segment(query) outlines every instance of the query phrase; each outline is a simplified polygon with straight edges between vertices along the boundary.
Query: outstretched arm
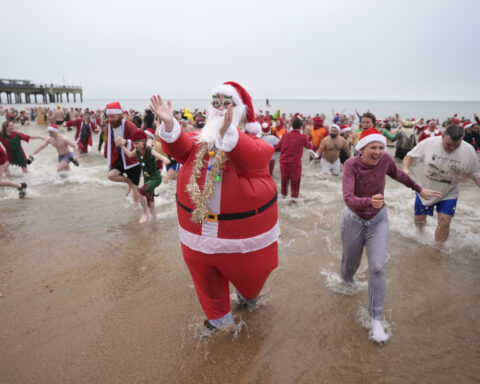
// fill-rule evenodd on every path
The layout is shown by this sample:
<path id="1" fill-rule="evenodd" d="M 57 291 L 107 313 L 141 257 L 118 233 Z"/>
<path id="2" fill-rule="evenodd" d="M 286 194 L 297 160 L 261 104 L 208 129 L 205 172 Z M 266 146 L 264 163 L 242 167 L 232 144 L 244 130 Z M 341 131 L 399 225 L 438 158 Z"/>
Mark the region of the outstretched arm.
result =
<path id="1" fill-rule="evenodd" d="M 165 156 L 159 153 L 153 149 L 152 149 L 151 153 L 156 159 L 160 160 L 166 164 L 170 164 L 171 161 Z"/>
<path id="2" fill-rule="evenodd" d="M 126 140 L 122 140 L 120 146 L 123 152 L 129 157 L 134 157 L 136 156 L 136 152 L 134 151 L 130 151 L 130 150 L 126 148 Z"/>
<path id="3" fill-rule="evenodd" d="M 31 153 L 29 157 L 31 157 L 36 154 L 43 150 L 46 146 L 47 147 L 49 143 L 50 145 L 50 138 L 46 138 L 43 143 L 39 146 L 32 152 Z"/>
<path id="4" fill-rule="evenodd" d="M 406 155 L 403 160 L 402 164 L 402 168 L 404 172 L 408 175 L 410 175 L 410 173 L 409 169 L 413 161 L 413 159 L 411 156 L 407 155 Z"/>

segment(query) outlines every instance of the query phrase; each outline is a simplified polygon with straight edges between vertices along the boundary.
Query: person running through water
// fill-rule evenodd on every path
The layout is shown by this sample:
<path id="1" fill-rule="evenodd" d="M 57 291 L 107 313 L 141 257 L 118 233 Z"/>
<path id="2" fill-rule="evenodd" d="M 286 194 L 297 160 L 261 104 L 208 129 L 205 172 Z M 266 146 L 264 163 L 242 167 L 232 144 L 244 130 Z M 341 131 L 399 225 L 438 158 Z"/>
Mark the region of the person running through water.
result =
<path id="1" fill-rule="evenodd" d="M 45 140 L 45 138 L 41 136 L 37 136 L 29 135 L 14 130 L 14 121 L 5 121 L 2 125 L 2 132 L 0 136 L 0 141 L 3 145 L 7 153 L 8 162 L 6 163 L 5 170 L 7 174 L 9 173 L 8 166 L 9 168 L 9 163 L 13 165 L 20 166 L 25 174 L 28 172 L 27 167 L 28 162 L 22 147 L 21 142 L 22 140 L 28 142 L 32 139 L 38 139 Z"/>
<path id="2" fill-rule="evenodd" d="M 439 192 L 424 189 L 412 180 L 408 175 L 398 168 L 389 153 L 385 151 L 386 141 L 385 137 L 374 127 L 363 131 L 355 148 L 360 154 L 345 161 L 343 177 L 343 196 L 346 204 L 341 226 L 341 237 L 343 246 L 341 268 L 341 277 L 347 283 L 354 283 L 354 276 L 359 267 L 364 248 L 366 248 L 369 276 L 368 286 L 369 294 L 369 311 L 371 318 L 371 338 L 378 343 L 388 340 L 389 335 L 385 333 L 382 322 L 386 286 L 385 271 L 386 252 L 389 230 L 389 223 L 384 202 L 385 176 L 387 175 L 414 190 L 425 199 L 442 196 Z"/>
<path id="3" fill-rule="evenodd" d="M 145 223 L 148 217 L 148 208 L 153 219 L 156 219 L 156 212 L 154 202 L 154 190 L 161 184 L 162 180 L 161 174 L 157 167 L 156 161 L 159 160 L 165 162 L 166 164 L 170 163 L 169 159 L 155 151 L 152 147 L 146 145 L 147 139 L 145 131 L 139 130 L 133 134 L 132 143 L 135 149 L 133 152 L 125 148 L 126 140 L 119 137 L 117 140 L 123 152 L 129 157 L 134 157 L 136 156 L 143 170 L 144 180 L 145 184 L 141 187 L 138 190 L 141 196 L 140 202 L 142 206 L 143 212 L 142 216 L 139 221 L 140 224 Z"/>
<path id="4" fill-rule="evenodd" d="M 57 150 L 58 154 L 58 158 L 59 164 L 57 168 L 58 172 L 71 170 L 70 169 L 69 163 L 72 162 L 78 166 L 78 160 L 77 162 L 78 152 L 78 148 L 77 144 L 72 141 L 64 135 L 58 133 L 58 127 L 52 123 L 48 128 L 50 138 L 45 139 L 43 143 L 31 153 L 30 158 L 32 159 L 34 155 L 40 152 L 50 144 Z M 73 154 L 70 150 L 71 146 L 73 149 Z"/>
<path id="5" fill-rule="evenodd" d="M 5 173 L 5 169 L 7 165 L 7 155 L 1 145 L 0 147 L 0 186 L 17 188 L 19 191 L 19 198 L 23 199 L 25 197 L 26 193 L 27 184 L 23 182 L 21 183 L 14 182 L 10 180 L 3 179 L 3 174 Z"/>

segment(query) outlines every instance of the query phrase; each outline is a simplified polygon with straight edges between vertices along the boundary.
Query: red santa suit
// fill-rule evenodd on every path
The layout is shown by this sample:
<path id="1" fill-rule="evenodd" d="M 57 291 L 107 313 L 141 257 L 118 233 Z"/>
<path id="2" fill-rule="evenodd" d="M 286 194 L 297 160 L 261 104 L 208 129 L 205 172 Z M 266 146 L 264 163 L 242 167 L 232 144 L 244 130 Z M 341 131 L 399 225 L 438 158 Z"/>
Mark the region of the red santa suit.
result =
<path id="1" fill-rule="evenodd" d="M 122 150 L 118 151 L 116 144 L 115 144 L 113 128 L 112 129 L 109 123 L 107 126 L 106 143 L 104 149 L 104 155 L 107 160 L 107 163 L 110 169 L 115 163 L 118 159 L 119 153 L 120 152 L 122 158 L 123 168 L 126 170 L 134 167 L 139 165 L 138 161 L 136 157 L 129 157 L 124 154 Z M 119 136 L 127 140 L 126 148 L 131 150 L 132 148 L 131 144 L 133 135 L 138 129 L 136 125 L 128 120 L 122 119 Z"/>
<path id="2" fill-rule="evenodd" d="M 82 126 L 85 124 L 82 118 L 81 118 L 66 122 L 66 126 L 69 127 L 75 126 L 76 128 L 75 137 L 75 141 L 79 148 L 81 153 L 88 153 L 88 146 L 92 146 L 93 144 L 92 140 L 93 132 L 98 133 L 96 125 L 91 119 L 88 125 L 89 132 L 88 143 L 80 140 L 81 136 Z"/>
<path id="3" fill-rule="evenodd" d="M 227 159 L 214 186 L 214 191 L 207 203 L 208 213 L 205 219 L 196 224 L 192 219 L 192 211 L 197 207 L 185 187 L 189 184 L 198 151 L 206 144 L 197 142 L 196 135 L 184 133 L 176 120 L 172 132 L 166 132 L 163 122 L 160 129 L 163 150 L 182 164 L 177 179 L 177 207 L 180 238 L 184 259 L 191 274 L 200 303 L 209 320 L 221 319 L 230 314 L 229 281 L 233 284 L 239 293 L 248 300 L 255 299 L 259 294 L 268 276 L 278 263 L 277 241 L 279 232 L 276 185 L 270 175 L 268 166 L 274 150 L 272 146 L 252 134 L 243 133 L 231 124 L 223 138 L 217 137 L 214 150 L 225 150 Z M 236 83 L 226 83 L 219 86 L 221 94 L 232 96 L 236 106 L 242 103 L 250 106 L 247 116 L 247 132 L 249 123 L 259 125 L 255 122 L 251 103 L 242 92 L 247 92 Z M 216 154 L 207 153 L 203 159 L 201 174 L 197 181 L 198 186 L 203 190 L 209 170 L 209 166 L 214 162 Z"/>
<path id="4" fill-rule="evenodd" d="M 428 138 L 436 136 L 441 136 L 442 134 L 442 132 L 437 128 L 433 131 L 432 131 L 428 129 L 424 130 L 420 135 L 418 139 L 418 142 L 420 142 Z"/>

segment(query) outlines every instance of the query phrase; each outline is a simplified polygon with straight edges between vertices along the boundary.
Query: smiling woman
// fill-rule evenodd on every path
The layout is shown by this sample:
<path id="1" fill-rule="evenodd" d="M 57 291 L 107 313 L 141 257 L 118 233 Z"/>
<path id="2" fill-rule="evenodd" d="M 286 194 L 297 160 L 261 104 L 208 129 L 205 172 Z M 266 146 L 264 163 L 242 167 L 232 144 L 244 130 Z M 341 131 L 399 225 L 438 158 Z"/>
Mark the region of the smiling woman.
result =
<path id="1" fill-rule="evenodd" d="M 437 196 L 438 192 L 423 189 L 405 173 L 396 167 L 394 160 L 385 150 L 386 138 L 374 128 L 370 128 L 363 131 L 355 148 L 361 155 L 349 159 L 345 163 L 343 179 L 343 195 L 346 205 L 341 226 L 341 235 L 343 246 L 341 269 L 341 275 L 344 282 L 351 284 L 355 282 L 353 278 L 360 264 L 364 246 L 366 248 L 368 260 L 369 280 L 368 284 L 369 292 L 369 311 L 371 318 L 371 338 L 377 342 L 383 342 L 389 339 L 389 335 L 385 333 L 382 322 L 386 283 L 385 278 L 385 270 L 386 250 L 389 232 L 389 223 L 383 197 L 387 175 L 416 191 L 422 196 Z"/>

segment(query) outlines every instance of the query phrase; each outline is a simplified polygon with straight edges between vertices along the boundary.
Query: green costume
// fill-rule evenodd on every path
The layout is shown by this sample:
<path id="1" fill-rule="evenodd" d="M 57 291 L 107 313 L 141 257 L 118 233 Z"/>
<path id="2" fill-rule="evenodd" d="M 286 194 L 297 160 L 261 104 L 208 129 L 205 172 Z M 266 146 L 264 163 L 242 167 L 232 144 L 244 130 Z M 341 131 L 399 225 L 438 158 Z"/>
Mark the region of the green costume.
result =
<path id="1" fill-rule="evenodd" d="M 152 149 L 151 147 L 147 147 L 143 156 L 141 154 L 137 149 L 136 151 L 136 155 L 139 162 L 142 168 L 144 176 L 145 186 L 141 188 L 146 192 L 153 195 L 155 188 L 161 184 L 162 180 L 161 174 L 157 167 L 156 163 L 156 159 L 151 153 Z"/>

